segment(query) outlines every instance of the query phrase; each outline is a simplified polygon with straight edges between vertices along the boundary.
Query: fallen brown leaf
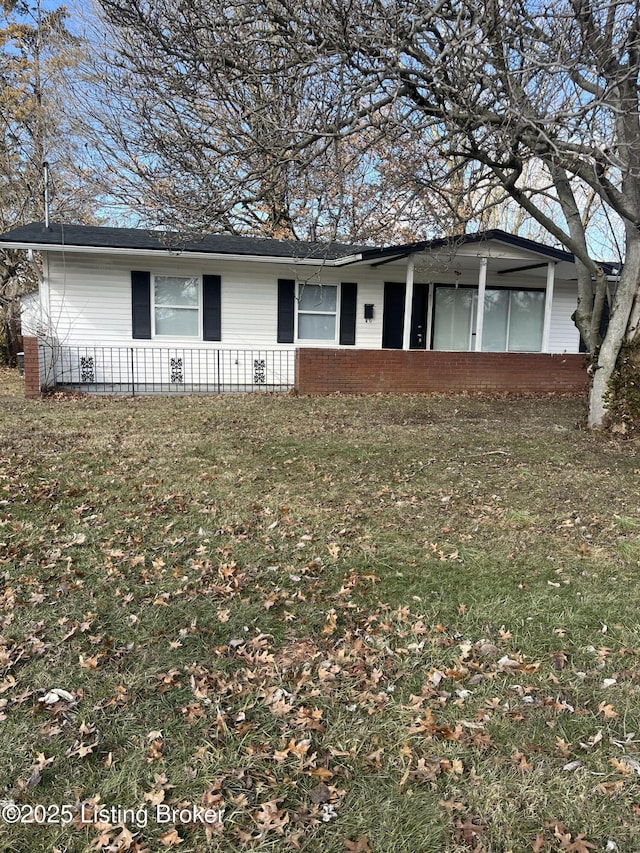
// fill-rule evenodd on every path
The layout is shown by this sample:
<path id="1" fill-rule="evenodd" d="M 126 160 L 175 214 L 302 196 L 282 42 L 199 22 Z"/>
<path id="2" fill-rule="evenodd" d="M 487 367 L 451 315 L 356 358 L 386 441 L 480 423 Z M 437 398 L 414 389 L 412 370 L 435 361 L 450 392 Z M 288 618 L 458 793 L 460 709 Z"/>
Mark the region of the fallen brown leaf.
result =
<path id="1" fill-rule="evenodd" d="M 362 836 L 356 841 L 345 840 L 344 842 L 345 850 L 350 851 L 350 853 L 373 853 L 373 851 L 369 844 L 369 838 L 366 836 Z"/>
<path id="2" fill-rule="evenodd" d="M 469 815 L 464 822 L 458 820 L 456 824 L 456 835 L 459 840 L 463 841 L 467 844 L 470 844 L 477 837 L 483 833 L 485 828 L 482 824 L 474 822 L 476 820 Z"/>
<path id="3" fill-rule="evenodd" d="M 160 835 L 159 839 L 161 844 L 165 847 L 174 847 L 179 845 L 183 843 L 183 839 L 179 835 L 176 829 L 172 829 Z"/>

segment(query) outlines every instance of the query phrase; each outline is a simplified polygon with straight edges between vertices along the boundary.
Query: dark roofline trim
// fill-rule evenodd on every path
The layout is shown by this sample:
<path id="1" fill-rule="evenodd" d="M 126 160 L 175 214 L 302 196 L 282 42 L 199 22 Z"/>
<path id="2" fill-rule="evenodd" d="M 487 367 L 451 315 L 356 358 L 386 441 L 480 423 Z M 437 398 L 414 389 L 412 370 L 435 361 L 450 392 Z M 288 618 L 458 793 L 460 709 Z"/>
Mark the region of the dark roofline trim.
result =
<path id="1" fill-rule="evenodd" d="M 265 260 L 314 263 L 323 262 L 336 267 L 365 262 L 375 266 L 402 259 L 416 253 L 496 241 L 532 252 L 556 261 L 574 263 L 574 254 L 496 229 L 448 238 L 439 238 L 377 248 L 331 243 L 314 243 L 258 237 L 226 235 L 206 235 L 200 240 L 188 240 L 183 236 L 145 229 L 53 224 L 47 229 L 43 223 L 32 223 L 18 228 L 0 236 L 0 243 L 19 243 L 26 247 L 33 246 L 75 250 L 83 249 L 152 252 L 182 253 L 261 258 Z M 609 262 L 599 262 L 605 272 L 611 274 L 620 265 Z M 177 238 L 172 243 L 171 236 Z"/>
<path id="2" fill-rule="evenodd" d="M 495 241 L 501 242 L 539 254 L 547 256 L 557 261 L 574 262 L 574 255 L 566 251 L 557 249 L 529 239 L 510 234 L 499 229 L 491 229 L 486 231 L 446 238 L 438 238 L 431 240 L 417 241 L 403 246 L 399 245 L 394 245 L 379 249 L 364 249 L 363 254 L 363 260 L 382 260 L 389 255 L 396 255 L 400 258 L 418 252 L 436 250 L 442 248 L 452 248 L 459 246 Z"/>
<path id="3" fill-rule="evenodd" d="M 292 240 L 278 240 L 270 238 L 228 235 L 206 235 L 199 239 L 189 239 L 184 236 L 143 229 L 53 224 L 47 229 L 43 223 L 32 223 L 12 230 L 0 236 L 0 243 L 20 243 L 27 247 L 32 246 L 55 249 L 79 250 L 83 249 L 164 252 L 178 254 L 188 253 L 192 254 L 239 255 L 302 261 L 332 261 L 359 257 L 364 247 L 334 243 L 314 243 Z"/>

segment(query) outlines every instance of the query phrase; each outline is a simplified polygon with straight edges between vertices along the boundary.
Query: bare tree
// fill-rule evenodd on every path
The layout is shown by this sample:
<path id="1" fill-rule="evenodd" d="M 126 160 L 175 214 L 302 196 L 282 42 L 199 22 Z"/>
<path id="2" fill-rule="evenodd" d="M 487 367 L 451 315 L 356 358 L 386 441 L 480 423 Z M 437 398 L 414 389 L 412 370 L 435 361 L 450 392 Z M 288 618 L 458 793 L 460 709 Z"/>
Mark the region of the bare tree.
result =
<path id="1" fill-rule="evenodd" d="M 52 9 L 39 0 L 2 0 L 0 11 L 0 231 L 4 232 L 17 225 L 44 218 L 43 163 L 50 160 L 52 179 L 50 185 L 51 214 L 67 221 L 91 221 L 94 217 L 94 185 L 78 154 L 79 144 L 70 124 L 68 72 L 76 67 L 81 48 L 80 41 L 68 31 L 66 7 Z M 39 269 L 23 252 L 5 249 L 0 252 L 0 315 L 1 333 L 9 359 L 15 356 L 19 323 L 19 296 L 37 286 Z"/>
<path id="2" fill-rule="evenodd" d="M 247 231 L 289 238 L 296 236 L 288 190 L 297 181 L 296 164 L 282 153 L 292 146 L 292 129 L 298 126 L 305 82 L 288 75 L 288 64 L 277 39 L 271 37 L 272 26 L 267 18 L 254 17 L 252 9 L 213 1 L 205 11 L 184 3 L 148 4 L 144 28 L 139 27 L 143 10 L 133 5 L 105 10 L 106 17 L 97 23 L 92 60 L 84 65 L 85 82 L 79 94 L 84 95 L 85 132 L 91 136 L 106 165 L 105 184 L 116 200 L 125 199 L 143 224 L 207 231 L 213 226 L 231 233 Z M 235 46 L 232 62 L 220 52 L 220 43 L 230 44 L 240 30 L 246 34 Z"/>
<path id="3" fill-rule="evenodd" d="M 85 98 L 86 132 L 104 159 L 105 186 L 123 207 L 133 207 L 141 224 L 188 230 L 262 233 L 277 237 L 338 239 L 355 242 L 425 238 L 441 232 L 442 222 L 455 222 L 454 232 L 479 222 L 480 202 L 470 211 L 467 192 L 463 203 L 452 203 L 452 192 L 441 193 L 445 174 L 462 175 L 462 168 L 441 155 L 432 136 L 421 139 L 407 126 L 395 121 L 391 101 L 385 113 L 350 126 L 350 132 L 337 134 L 325 126 L 340 105 L 344 81 L 314 65 L 301 66 L 280 32 L 286 21 L 272 5 L 273 19 L 251 4 L 199 0 L 185 3 L 101 2 L 101 15 L 92 42 L 97 49 L 87 58 Z M 301 144 L 300 129 L 319 129 Z"/>

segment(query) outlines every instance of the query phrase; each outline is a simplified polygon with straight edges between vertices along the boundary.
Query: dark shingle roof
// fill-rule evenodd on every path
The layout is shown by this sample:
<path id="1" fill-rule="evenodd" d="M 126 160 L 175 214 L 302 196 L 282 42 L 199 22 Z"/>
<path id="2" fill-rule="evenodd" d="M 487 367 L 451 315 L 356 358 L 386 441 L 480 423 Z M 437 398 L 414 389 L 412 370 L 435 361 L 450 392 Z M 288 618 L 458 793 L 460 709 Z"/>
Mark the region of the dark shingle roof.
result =
<path id="1" fill-rule="evenodd" d="M 441 248 L 496 241 L 538 254 L 553 260 L 573 263 L 575 256 L 565 251 L 497 229 L 454 237 L 420 241 L 405 244 L 380 247 L 363 246 L 335 243 L 324 243 L 229 235 L 208 235 L 178 234 L 134 228 L 52 224 L 47 230 L 43 223 L 33 223 L 13 229 L 0 237 L 0 242 L 42 247 L 139 250 L 144 251 L 168 251 L 237 256 L 275 258 L 339 263 L 341 259 L 358 259 L 373 264 L 403 259 L 416 252 L 435 251 Z M 606 273 L 618 273 L 619 264 L 599 261 Z"/>
<path id="2" fill-rule="evenodd" d="M 89 247 L 94 248 L 156 250 L 285 258 L 331 260 L 342 258 L 361 252 L 363 247 L 332 243 L 311 243 L 293 240 L 278 240 L 267 238 L 227 235 L 207 235 L 202 237 L 142 229 L 52 224 L 47 230 L 43 223 L 32 223 L 18 228 L 0 236 L 0 242 L 8 242 L 57 247 Z"/>

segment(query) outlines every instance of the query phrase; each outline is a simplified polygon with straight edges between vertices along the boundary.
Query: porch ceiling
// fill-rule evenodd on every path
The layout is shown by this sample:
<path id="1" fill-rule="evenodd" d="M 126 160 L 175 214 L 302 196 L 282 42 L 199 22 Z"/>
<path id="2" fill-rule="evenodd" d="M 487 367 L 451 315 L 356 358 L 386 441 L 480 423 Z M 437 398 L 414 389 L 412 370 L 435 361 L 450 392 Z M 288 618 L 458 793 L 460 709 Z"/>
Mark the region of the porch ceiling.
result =
<path id="1" fill-rule="evenodd" d="M 547 276 L 547 265 L 549 260 L 533 253 L 516 253 L 508 252 L 506 257 L 491 253 L 459 253 L 445 253 L 419 252 L 414 255 L 414 277 L 416 281 L 458 281 L 462 284 L 477 284 L 481 257 L 488 257 L 487 274 L 488 281 L 495 286 L 513 286 L 520 282 L 525 281 L 545 287 Z M 398 279 L 404 280 L 407 266 L 407 258 L 391 260 L 380 269 L 389 280 Z M 555 280 L 576 280 L 576 272 L 574 264 L 566 261 L 555 261 Z"/>

